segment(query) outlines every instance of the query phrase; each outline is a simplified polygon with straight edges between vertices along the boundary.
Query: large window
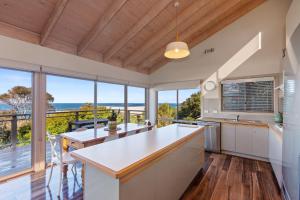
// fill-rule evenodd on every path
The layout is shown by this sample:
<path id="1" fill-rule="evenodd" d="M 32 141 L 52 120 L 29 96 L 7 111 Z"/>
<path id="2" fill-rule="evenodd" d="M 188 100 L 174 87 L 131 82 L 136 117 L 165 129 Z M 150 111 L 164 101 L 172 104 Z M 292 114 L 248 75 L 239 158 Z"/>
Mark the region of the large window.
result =
<path id="1" fill-rule="evenodd" d="M 171 124 L 176 117 L 177 109 L 177 91 L 175 90 L 171 90 L 167 91 L 159 91 L 158 94 L 158 108 L 157 112 L 158 126 L 165 126 Z"/>
<path id="2" fill-rule="evenodd" d="M 194 121 L 199 118 L 201 114 L 200 97 L 200 91 L 197 87 L 196 89 L 184 89 L 176 90 L 158 91 L 158 108 L 157 113 L 158 127 L 165 126 L 180 120 L 180 122 L 189 121 Z"/>
<path id="3" fill-rule="evenodd" d="M 274 110 L 274 84 L 273 80 L 265 80 L 260 79 L 256 80 L 244 80 L 230 81 L 226 81 L 222 83 L 222 110 L 225 111 L 254 112 L 268 112 L 272 113 Z"/>
<path id="4" fill-rule="evenodd" d="M 129 117 L 128 121 L 132 123 L 140 123 L 144 122 L 145 118 L 145 88 L 136 87 L 128 86 L 128 117 Z"/>
<path id="5" fill-rule="evenodd" d="M 95 128 L 95 118 L 97 119 L 97 123 L 103 125 L 107 124 L 107 119 L 111 114 L 113 110 L 119 113 L 117 119 L 118 123 L 132 122 L 133 123 L 142 123 L 145 118 L 145 93 L 146 89 L 142 88 L 109 83 L 99 82 L 95 80 L 86 80 L 62 76 L 46 74 L 46 95 L 47 104 L 46 125 L 47 132 L 53 135 L 57 135 L 82 128 L 90 129 Z M 12 175 L 18 172 L 23 172 L 32 170 L 32 155 L 31 151 L 32 147 L 31 143 L 32 139 L 32 100 L 33 98 L 32 93 L 33 75 L 37 77 L 33 80 L 44 88 L 42 78 L 45 74 L 0 68 L 0 162 L 0 178 Z M 44 157 L 47 163 L 50 159 L 50 145 L 46 137 L 46 156 Z M 42 104 L 38 102 L 34 105 L 38 110 Z M 44 130 L 37 130 L 38 134 L 42 134 Z M 57 151 L 61 147 L 57 144 Z M 96 128 L 101 127 L 97 124 Z M 36 156 L 42 157 L 41 154 Z M 127 106 L 124 102 L 128 102 Z M 39 154 L 39 152 L 34 153 Z"/>
<path id="6" fill-rule="evenodd" d="M 0 178 L 9 175 L 32 168 L 31 161 L 31 144 L 32 122 L 31 118 L 32 108 L 32 73 L 23 71 L 11 70 L 0 68 L 0 144 Z"/>
<path id="7" fill-rule="evenodd" d="M 46 124 L 47 130 L 50 134 L 56 135 L 70 131 L 75 130 L 78 128 L 82 128 L 80 124 L 74 123 L 83 120 L 90 121 L 90 123 L 82 124 L 82 125 L 93 129 L 93 122 L 94 116 L 93 112 L 94 106 L 94 82 L 86 80 L 51 75 L 47 75 L 47 88 L 48 108 L 48 112 L 46 120 Z M 50 153 L 50 145 L 47 141 L 46 148 L 46 161 L 49 162 L 51 157 Z M 57 146 L 57 150 L 59 150 L 59 146 Z"/>
<path id="8" fill-rule="evenodd" d="M 183 90 L 178 90 L 178 112 L 177 116 L 178 120 L 191 120 L 193 121 L 199 118 L 201 114 L 200 107 L 200 93 L 199 89 L 181 89 Z"/>
<path id="9" fill-rule="evenodd" d="M 123 123 L 124 121 L 125 113 L 124 92 L 124 85 L 114 84 L 108 83 L 98 82 L 97 88 L 98 104 L 99 108 L 103 110 L 105 110 L 102 117 L 107 118 L 114 109 L 118 114 L 117 122 L 119 123 Z"/>

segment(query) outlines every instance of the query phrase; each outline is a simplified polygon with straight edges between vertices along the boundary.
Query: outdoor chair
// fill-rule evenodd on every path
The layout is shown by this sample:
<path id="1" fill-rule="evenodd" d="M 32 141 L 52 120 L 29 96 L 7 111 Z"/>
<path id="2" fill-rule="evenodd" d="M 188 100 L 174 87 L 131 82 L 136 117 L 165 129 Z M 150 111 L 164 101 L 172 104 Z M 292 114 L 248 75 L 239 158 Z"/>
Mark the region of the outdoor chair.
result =
<path id="1" fill-rule="evenodd" d="M 72 166 L 71 170 L 74 176 L 74 182 L 77 182 L 78 185 L 77 178 L 77 171 L 76 167 L 77 161 L 73 158 L 71 156 L 69 152 L 62 152 L 62 148 L 61 147 L 59 152 L 57 152 L 56 147 L 57 141 L 56 136 L 52 135 L 47 132 L 47 136 L 51 147 L 51 161 L 50 166 L 51 164 L 51 169 L 47 185 L 48 188 L 52 177 L 53 168 L 55 164 L 56 165 L 60 167 L 60 173 L 59 188 L 57 196 L 60 197 L 61 190 L 62 188 L 63 170 L 64 166 L 68 165 L 72 165 Z"/>

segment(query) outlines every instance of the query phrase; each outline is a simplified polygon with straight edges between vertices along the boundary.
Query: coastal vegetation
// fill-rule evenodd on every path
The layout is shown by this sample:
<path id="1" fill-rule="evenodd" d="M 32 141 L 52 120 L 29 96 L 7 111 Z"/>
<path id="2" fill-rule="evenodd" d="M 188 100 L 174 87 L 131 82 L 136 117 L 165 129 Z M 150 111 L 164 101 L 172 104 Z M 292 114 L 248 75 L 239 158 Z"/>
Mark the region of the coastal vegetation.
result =
<path id="1" fill-rule="evenodd" d="M 178 105 L 178 113 L 176 107 L 174 107 L 167 103 L 160 104 L 158 108 L 158 127 L 160 127 L 168 125 L 172 123 L 176 118 L 179 120 L 193 121 L 199 118 L 201 114 L 201 103 L 200 92 L 198 92 L 193 94 L 188 98 L 184 101 Z M 176 111 L 177 113 L 177 118 L 176 115 Z"/>
<path id="2" fill-rule="evenodd" d="M 10 144 L 10 140 L 13 120 L 16 120 L 18 146 L 30 144 L 32 131 L 31 118 L 32 93 L 31 88 L 27 88 L 22 86 L 15 86 L 6 93 L 0 95 L 0 102 L 9 105 L 12 109 L 9 111 L 0 111 L 0 148 Z M 95 115 L 99 119 L 107 119 L 112 114 L 112 108 L 104 106 L 97 106 L 97 111 L 94 111 L 94 105 L 90 103 L 83 104 L 77 111 L 70 110 L 55 112 L 53 104 L 54 98 L 52 95 L 47 93 L 48 112 L 46 120 L 46 128 L 49 133 L 56 135 L 72 130 L 71 123 L 76 120 L 93 120 Z M 194 120 L 200 117 L 200 92 L 193 94 L 178 106 L 178 113 L 176 108 L 166 103 L 159 105 L 158 112 L 158 127 L 165 126 L 172 123 L 172 120 L 176 119 L 187 120 Z M 131 111 L 130 116 L 130 123 L 142 123 L 145 119 L 144 112 L 136 111 Z M 121 109 L 117 116 L 117 123 L 123 123 L 125 114 Z"/>

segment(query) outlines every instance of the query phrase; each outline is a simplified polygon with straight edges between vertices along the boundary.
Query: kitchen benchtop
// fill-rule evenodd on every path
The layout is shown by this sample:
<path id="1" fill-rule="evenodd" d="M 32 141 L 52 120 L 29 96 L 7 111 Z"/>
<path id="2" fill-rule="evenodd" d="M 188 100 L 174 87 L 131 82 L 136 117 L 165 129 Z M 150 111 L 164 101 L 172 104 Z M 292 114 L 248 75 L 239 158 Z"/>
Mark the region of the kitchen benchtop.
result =
<path id="1" fill-rule="evenodd" d="M 174 124 L 160 128 L 154 128 L 153 130 L 111 141 L 74 151 L 70 153 L 74 158 L 90 164 L 102 171 L 116 178 L 120 178 L 137 169 L 153 160 L 177 147 L 193 138 L 195 136 L 202 133 L 204 130 L 204 126 L 192 125 L 184 125 Z"/>
<path id="2" fill-rule="evenodd" d="M 199 120 L 204 121 L 208 121 L 206 122 L 210 121 L 224 123 L 235 124 L 246 125 L 255 126 L 264 127 L 268 128 L 269 126 L 268 122 L 265 122 L 253 120 L 241 120 L 237 121 L 234 119 L 218 118 L 202 118 Z"/>

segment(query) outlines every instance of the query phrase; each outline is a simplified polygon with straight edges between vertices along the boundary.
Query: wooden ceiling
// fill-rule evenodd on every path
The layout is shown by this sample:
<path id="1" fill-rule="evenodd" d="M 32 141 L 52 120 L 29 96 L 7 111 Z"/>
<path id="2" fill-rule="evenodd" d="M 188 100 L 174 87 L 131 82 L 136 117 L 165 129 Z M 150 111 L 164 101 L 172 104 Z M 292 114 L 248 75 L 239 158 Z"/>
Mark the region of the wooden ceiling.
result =
<path id="1" fill-rule="evenodd" d="M 171 61 L 163 57 L 165 46 L 175 39 L 175 15 L 174 0 L 0 0 L 0 34 L 48 47 L 124 68 L 149 74 Z M 180 39 L 188 43 L 190 49 L 264 2 L 266 0 L 179 0 L 178 19 Z"/>

